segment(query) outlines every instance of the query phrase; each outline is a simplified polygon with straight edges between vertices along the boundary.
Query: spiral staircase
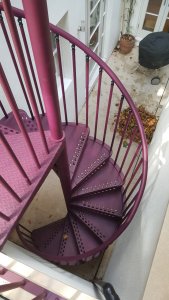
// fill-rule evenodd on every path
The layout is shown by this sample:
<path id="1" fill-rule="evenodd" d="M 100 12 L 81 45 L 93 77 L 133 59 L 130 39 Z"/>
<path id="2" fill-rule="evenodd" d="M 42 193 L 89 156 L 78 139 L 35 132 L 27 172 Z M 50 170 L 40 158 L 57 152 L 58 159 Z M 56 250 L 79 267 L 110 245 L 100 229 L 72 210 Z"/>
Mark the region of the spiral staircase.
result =
<path id="1" fill-rule="evenodd" d="M 58 27 L 48 23 L 46 1 L 40 1 L 41 11 L 39 11 L 38 1 L 23 1 L 24 11 L 12 8 L 9 1 L 3 0 L 0 6 L 1 13 L 0 24 L 27 104 L 29 113 L 25 112 L 19 104 L 19 99 L 15 99 L 2 66 L 0 68 L 1 83 L 6 99 L 1 99 L 0 106 L 4 116 L 0 121 L 0 244 L 1 249 L 15 227 L 24 247 L 52 262 L 64 265 L 72 265 L 91 260 L 105 250 L 127 227 L 136 213 L 144 191 L 147 173 L 147 146 L 141 121 L 134 104 L 126 90 L 120 81 L 108 66 L 90 49 L 75 38 Z M 65 217 L 57 221 L 31 231 L 19 223 L 22 216 L 38 191 L 52 168 L 60 179 L 67 209 L 67 213 Z M 62 61 L 62 53 L 60 45 L 60 38 L 69 41 L 72 60 L 72 78 L 74 86 L 74 97 L 71 102 L 75 109 L 75 122 L 69 122 L 67 101 L 64 85 Z M 79 122 L 78 113 L 78 88 L 77 67 L 76 48 L 84 56 L 86 75 L 85 81 L 86 95 L 86 102 L 85 124 Z M 89 71 L 91 60 L 98 65 L 98 86 L 93 128 L 89 128 Z M 61 120 L 57 90 L 54 74 L 52 52 L 49 33 L 49 29 L 55 35 L 63 105 L 64 109 L 64 120 Z M 111 86 L 107 102 L 105 123 L 101 125 L 103 129 L 103 138 L 98 140 L 98 133 L 102 77 L 104 73 L 107 77 L 107 83 Z M 106 137 L 115 88 L 119 95 L 119 104 L 115 119 L 111 140 L 107 141 Z M 130 107 L 130 112 L 117 146 L 117 134 L 120 116 L 123 107 Z M 40 95 L 28 44 L 24 29 L 27 24 L 42 96 Z M 132 117 L 136 124 L 124 152 L 123 142 Z M 130 153 L 136 135 L 140 137 L 140 141 L 131 157 Z M 11 112 L 7 114 L 4 105 L 7 100 L 11 108 Z M 27 63 L 31 71 L 32 79 L 31 81 Z"/>

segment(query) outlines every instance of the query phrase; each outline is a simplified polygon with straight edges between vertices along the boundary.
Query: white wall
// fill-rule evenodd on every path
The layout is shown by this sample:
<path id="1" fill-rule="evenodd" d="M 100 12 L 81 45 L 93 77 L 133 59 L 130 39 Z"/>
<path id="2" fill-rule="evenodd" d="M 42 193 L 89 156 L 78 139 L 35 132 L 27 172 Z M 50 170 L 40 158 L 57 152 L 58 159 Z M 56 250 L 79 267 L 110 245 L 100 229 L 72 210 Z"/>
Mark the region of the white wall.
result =
<path id="1" fill-rule="evenodd" d="M 162 112 L 152 141 L 149 150 L 149 168 L 146 188 L 139 208 L 132 222 L 127 229 L 118 239 L 115 245 L 114 250 L 105 275 L 104 280 L 111 282 L 114 286 L 119 295 L 121 300 L 142 300 L 143 295 L 155 252 L 168 205 L 169 201 L 169 183 L 168 185 L 169 172 L 169 102 Z"/>
<path id="2" fill-rule="evenodd" d="M 77 29 L 80 24 L 81 20 L 84 20 L 85 14 L 85 2 L 83 1 L 80 3 L 78 0 L 74 1 L 70 1 L 66 0 L 62 1 L 56 0 L 58 1 L 47 0 L 48 8 L 50 23 L 57 24 L 66 13 L 67 19 L 67 26 L 66 30 L 72 34 L 72 35 L 77 36 Z M 0 55 L 2 64 L 10 85 L 16 100 L 20 107 L 28 111 L 25 102 L 24 97 L 10 56 L 5 40 L 1 30 L 0 35 L 1 47 L 1 51 Z M 81 67 L 77 69 L 78 87 L 79 85 L 78 92 L 79 107 L 81 107 L 84 102 L 85 98 L 84 80 L 82 80 L 85 73 L 81 70 L 85 70 L 84 65 L 85 61 L 81 54 L 77 54 L 77 64 Z M 70 113 L 69 115 L 72 120 L 74 119 L 74 107 L 71 102 L 74 99 L 72 78 L 70 78 L 69 83 L 67 87 L 66 93 L 68 105 L 70 106 Z M 10 111 L 9 107 L 5 99 L 2 89 L 0 91 L 0 97 L 5 105 L 6 111 Z M 12 0 L 11 2 L 14 7 L 22 8 L 22 1 L 16 0 Z M 79 37 L 83 42 L 85 39 L 84 33 L 80 33 Z M 69 65 L 71 60 L 67 57 Z M 26 33 L 27 37 L 28 37 L 27 31 Z M 0 111 L 0 117 L 2 114 Z M 62 104 L 62 100 L 60 99 L 60 100 Z M 76 9 L 73 8 L 76 7 Z"/>
<path id="3" fill-rule="evenodd" d="M 107 1 L 106 14 L 106 24 L 105 22 L 106 30 L 106 36 L 104 42 L 103 55 L 103 59 L 106 60 L 108 59 L 112 52 L 112 51 L 116 46 L 119 39 L 120 34 L 121 22 L 121 9 L 122 1 L 120 0 L 118 1 L 114 0 L 109 0 Z"/>
<path id="4" fill-rule="evenodd" d="M 85 7 L 86 1 L 72 0 L 61 0 L 63 1 L 55 0 L 47 0 L 49 19 L 51 23 L 56 24 L 66 15 L 66 30 L 74 36 L 78 37 L 82 42 L 85 42 L 85 32 L 78 32 L 78 28 L 85 19 Z M 120 27 L 120 5 L 121 1 L 107 0 L 107 5 L 106 28 L 106 32 L 104 42 L 104 53 L 103 55 L 105 60 L 109 57 L 113 49 L 116 45 L 119 37 Z M 16 100 L 20 108 L 22 108 L 28 112 L 27 106 L 25 101 L 24 96 L 17 77 L 5 40 L 3 36 L 2 31 L 0 31 L 0 41 L 1 45 L 0 56 L 1 61 L 8 80 Z M 78 98 L 79 110 L 80 110 L 85 101 L 85 57 L 83 53 L 77 50 L 76 52 L 77 64 L 77 70 Z M 69 120 L 74 120 L 74 96 L 72 75 L 71 62 L 71 49 L 70 52 L 65 56 L 63 52 L 64 64 L 68 68 L 68 63 L 70 66 L 69 72 L 65 71 L 70 75 L 67 79 L 65 83 L 66 91 L 66 97 L 67 105 L 69 108 Z M 3 100 L 3 104 L 9 113 L 10 109 L 8 105 L 4 95 L 2 89 L 0 89 L 0 99 Z M 16 7 L 22 8 L 22 0 L 11 0 L 11 4 Z M 63 116 L 63 106 L 62 104 L 60 84 L 58 84 L 59 96 L 60 94 L 61 112 Z M 2 117 L 2 113 L 0 110 L 0 117 Z M 26 34 L 28 38 L 28 35 L 26 30 Z M 32 60 L 33 56 L 31 52 Z"/>

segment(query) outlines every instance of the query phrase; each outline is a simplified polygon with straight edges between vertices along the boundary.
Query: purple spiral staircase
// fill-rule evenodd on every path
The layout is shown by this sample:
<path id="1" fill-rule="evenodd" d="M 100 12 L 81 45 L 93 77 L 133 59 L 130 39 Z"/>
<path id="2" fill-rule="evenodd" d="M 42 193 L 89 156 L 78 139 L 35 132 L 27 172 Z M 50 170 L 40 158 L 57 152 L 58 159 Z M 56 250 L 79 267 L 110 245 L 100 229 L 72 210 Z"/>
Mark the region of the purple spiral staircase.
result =
<path id="1" fill-rule="evenodd" d="M 4 68 L 0 65 L 0 80 L 6 99 L 1 99 L 0 106 L 4 116 L 0 121 L 0 245 L 1 249 L 12 230 L 16 228 L 19 236 L 26 248 L 46 259 L 55 263 L 72 265 L 82 262 L 88 261 L 97 256 L 109 246 L 128 226 L 136 212 L 144 191 L 147 173 L 147 147 L 143 129 L 138 113 L 127 91 L 113 72 L 101 59 L 86 46 L 69 34 L 56 26 L 49 24 L 46 4 L 45 0 L 29 1 L 23 0 L 24 11 L 10 7 L 10 0 L 2 0 L 0 7 L 1 12 L 0 19 L 1 29 L 4 35 L 20 85 L 28 107 L 28 115 L 21 107 L 19 99 L 15 99 L 10 87 L 10 83 L 5 75 Z M 52 168 L 60 179 L 67 209 L 67 215 L 62 219 L 31 231 L 19 224 L 20 219 L 38 191 Z M 71 44 L 70 50 L 72 61 L 72 79 L 74 87 L 74 99 L 69 99 L 69 104 L 75 108 L 75 123 L 68 122 L 69 108 L 65 90 L 60 39 L 64 39 Z M 76 50 L 81 51 L 85 61 L 86 119 L 84 124 L 80 124 L 78 116 L 78 88 L 77 67 Z M 89 129 L 89 68 L 92 60 L 98 65 L 98 87 L 96 99 L 96 111 L 94 117 L 94 127 Z M 64 109 L 64 120 L 61 119 L 50 38 L 50 31 L 55 35 L 63 105 Z M 109 94 L 107 102 L 105 123 L 101 125 L 103 129 L 103 138 L 98 140 L 98 132 L 103 72 L 107 77 L 107 84 L 109 84 Z M 111 139 L 107 142 L 106 137 L 115 88 L 120 93 L 119 102 Z M 130 107 L 130 113 L 120 139 L 116 139 L 120 115 L 123 108 Z M 127 148 L 124 149 L 123 144 L 125 133 L 130 123 L 131 117 L 135 118 L 137 126 L 134 127 Z M 27 26 L 33 52 L 41 93 L 40 93 L 33 65 L 31 60 L 30 51 L 25 33 L 25 26 Z M 131 157 L 130 153 L 133 145 L 135 135 L 140 136 L 140 141 Z M 7 113 L 4 107 L 5 100 L 10 104 L 11 112 Z"/>

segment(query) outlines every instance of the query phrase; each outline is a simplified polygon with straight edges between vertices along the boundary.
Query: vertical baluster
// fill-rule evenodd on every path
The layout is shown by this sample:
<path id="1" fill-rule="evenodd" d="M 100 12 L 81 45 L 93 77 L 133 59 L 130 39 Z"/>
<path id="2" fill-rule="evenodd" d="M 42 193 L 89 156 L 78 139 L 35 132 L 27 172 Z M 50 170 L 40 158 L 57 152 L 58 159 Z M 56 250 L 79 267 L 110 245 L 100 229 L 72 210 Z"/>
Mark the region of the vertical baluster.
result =
<path id="1" fill-rule="evenodd" d="M 121 172 L 127 157 L 133 141 L 135 136 L 136 136 L 136 134 L 138 130 L 136 127 L 133 131 L 132 135 L 131 135 L 129 143 L 127 147 L 127 149 L 123 158 L 120 168 L 119 172 Z"/>
<path id="2" fill-rule="evenodd" d="M 125 205 L 132 194 L 136 188 L 138 184 L 139 184 L 141 180 L 143 175 L 141 174 L 134 185 L 127 197 L 124 202 L 124 206 Z"/>
<path id="3" fill-rule="evenodd" d="M 124 129 L 122 134 L 118 148 L 114 162 L 114 164 L 116 164 L 120 151 L 124 137 L 130 121 L 131 120 L 132 112 L 133 111 L 131 111 L 128 116 Z"/>
<path id="4" fill-rule="evenodd" d="M 0 218 L 2 218 L 6 221 L 10 221 L 11 219 L 11 217 L 5 215 L 4 213 L 0 212 Z"/>
<path id="5" fill-rule="evenodd" d="M 29 184 L 31 184 L 31 182 L 25 171 L 21 165 L 18 159 L 10 146 L 7 141 L 5 137 L 2 133 L 0 129 L 0 138 L 6 149 L 10 155 L 16 165 L 21 173 L 22 173 L 23 177 L 26 179 Z"/>
<path id="6" fill-rule="evenodd" d="M 112 151 L 113 146 L 115 138 L 118 125 L 119 120 L 122 107 L 124 99 L 124 97 L 122 94 L 120 103 L 117 116 L 115 126 L 112 140 L 110 148 L 110 151 Z"/>
<path id="7" fill-rule="evenodd" d="M 105 143 L 105 139 L 107 130 L 108 122 L 110 111 L 111 104 L 113 92 L 114 82 L 112 79 L 111 83 L 109 95 L 108 104 L 106 116 L 105 127 L 104 127 L 103 142 L 102 141 L 103 145 Z"/>
<path id="8" fill-rule="evenodd" d="M 4 275 L 6 273 L 6 269 L 2 267 L 0 267 L 0 275 Z"/>
<path id="9" fill-rule="evenodd" d="M 140 143 L 137 147 L 137 148 L 134 155 L 133 156 L 128 168 L 125 174 L 123 181 L 125 182 L 126 178 L 130 171 L 132 166 L 133 166 L 135 160 L 141 148 L 142 144 Z"/>
<path id="10" fill-rule="evenodd" d="M 48 145 L 47 144 L 45 135 L 43 129 L 38 110 L 36 101 L 35 99 L 33 90 L 27 67 L 24 56 L 22 48 L 17 29 L 13 15 L 11 7 L 10 0 L 6 1 L 2 0 L 2 2 L 6 17 L 11 34 L 12 39 L 14 44 L 17 55 L 20 65 L 25 82 L 30 101 L 32 105 L 35 117 L 37 124 L 42 140 L 46 153 L 49 153 Z"/>
<path id="11" fill-rule="evenodd" d="M 22 200 L 21 199 L 17 194 L 10 186 L 0 174 L 0 182 L 10 194 L 14 197 L 16 201 L 21 202 Z"/>
<path id="12" fill-rule="evenodd" d="M 135 165 L 133 169 L 133 173 L 135 171 L 135 167 L 136 168 L 139 161 L 140 157 L 142 153 L 142 149 L 139 150 L 141 151 L 139 151 L 137 159 Z"/>
<path id="13" fill-rule="evenodd" d="M 22 37 L 25 49 L 27 56 L 28 61 L 32 76 L 36 91 L 38 97 L 39 103 L 41 110 L 42 115 L 44 116 L 45 114 L 43 107 L 43 106 L 39 90 L 35 74 L 33 66 L 32 61 L 29 50 L 27 41 L 24 28 L 22 21 L 22 18 L 18 18 L 18 21 Z"/>
<path id="14" fill-rule="evenodd" d="M 0 99 L 0 107 L 6 119 L 7 117 L 8 119 L 8 115 Z"/>
<path id="15" fill-rule="evenodd" d="M 88 122 L 89 106 L 89 57 L 90 56 L 86 55 L 86 127 L 88 127 Z"/>
<path id="16" fill-rule="evenodd" d="M 63 73 L 62 65 L 61 54 L 60 47 L 59 36 L 57 33 L 55 36 L 56 41 L 57 53 L 58 59 L 59 71 L 61 84 L 62 94 L 64 109 L 65 119 L 66 125 L 68 124 L 67 109 L 66 103 L 65 92 L 64 86 Z"/>
<path id="17" fill-rule="evenodd" d="M 8 291 L 14 289 L 18 287 L 22 287 L 24 284 L 25 286 L 26 280 L 24 279 L 14 282 L 10 283 L 8 283 L 1 285 L 0 286 L 0 293 L 2 293 L 6 291 Z"/>
<path id="18" fill-rule="evenodd" d="M 21 131 L 25 139 L 30 151 L 33 158 L 38 168 L 39 167 L 40 169 L 40 164 L 37 157 L 34 149 L 31 142 L 28 134 L 25 128 L 18 110 L 18 108 L 15 100 L 9 85 L 2 67 L 0 63 L 0 82 L 1 84 L 7 99 L 10 105 L 13 112 L 14 116 Z"/>
<path id="19" fill-rule="evenodd" d="M 25 98 L 30 114 L 32 119 L 35 119 L 34 118 L 31 106 L 30 105 L 26 91 L 24 86 L 23 81 L 21 77 L 20 73 L 15 57 L 8 35 L 3 19 L 1 12 L 0 13 L 0 22 L 3 32 L 8 48 L 14 65 L 19 81 Z"/>
<path id="20" fill-rule="evenodd" d="M 77 96 L 77 84 L 76 69 L 76 61 L 75 50 L 75 46 L 73 43 L 72 48 L 72 57 L 73 71 L 73 75 L 74 87 L 74 91 L 75 107 L 75 113 L 76 121 L 76 125 L 78 125 L 78 111 Z"/>
<path id="21" fill-rule="evenodd" d="M 97 131 L 98 120 L 99 110 L 100 100 L 101 88 L 102 74 L 102 70 L 100 67 L 99 72 L 99 76 L 98 85 L 97 100 L 96 112 L 95 119 L 95 125 L 94 136 L 94 140 L 96 139 Z"/>
<path id="22" fill-rule="evenodd" d="M 143 159 L 141 159 L 137 166 L 135 170 L 132 174 L 128 183 L 123 192 L 124 195 L 128 189 L 130 185 L 137 173 L 143 161 Z"/>

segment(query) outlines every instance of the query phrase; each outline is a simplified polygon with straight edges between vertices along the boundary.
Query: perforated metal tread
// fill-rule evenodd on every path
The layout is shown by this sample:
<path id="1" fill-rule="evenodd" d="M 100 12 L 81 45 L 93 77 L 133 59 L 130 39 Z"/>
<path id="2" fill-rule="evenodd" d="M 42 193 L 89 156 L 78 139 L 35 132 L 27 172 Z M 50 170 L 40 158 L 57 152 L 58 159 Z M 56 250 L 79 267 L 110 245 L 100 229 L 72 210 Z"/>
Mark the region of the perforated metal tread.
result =
<path id="1" fill-rule="evenodd" d="M 74 173 L 76 169 L 81 156 L 84 150 L 87 139 L 89 135 L 89 128 L 82 124 L 78 124 L 78 126 L 77 127 L 75 123 L 67 123 L 69 124 L 62 123 L 62 127 L 65 133 L 66 142 L 67 146 L 67 150 L 69 165 L 70 174 L 70 178 L 72 178 Z M 11 111 L 8 115 L 8 118 L 3 117 L 0 121 L 0 129 L 5 135 L 8 134 L 15 134 L 20 132 L 20 131 L 17 124 L 13 114 Z M 36 120 L 29 117 L 25 111 L 20 109 L 19 112 L 23 122 L 27 131 L 30 132 L 38 131 Z M 45 131 L 49 130 L 48 122 L 47 119 L 46 115 L 44 116 L 40 115 L 41 120 L 43 128 Z"/>
<path id="2" fill-rule="evenodd" d="M 24 110 L 20 109 L 19 108 L 19 112 L 26 129 L 29 132 L 37 131 L 37 125 L 35 119 L 30 118 L 26 112 Z M 14 116 L 12 112 L 11 112 L 8 114 L 8 118 L 4 117 L 0 120 L 0 126 L 1 124 L 12 129 L 17 130 L 15 131 L 20 131 Z M 41 120 L 43 127 L 44 130 L 49 130 L 48 123 L 46 116 L 44 116 L 40 115 Z"/>
<path id="3" fill-rule="evenodd" d="M 123 201 L 121 189 L 120 188 L 116 190 L 106 191 L 97 195 L 87 196 L 71 203 L 66 217 L 65 218 L 38 229 L 33 230 L 32 233 L 27 232 L 27 229 L 18 226 L 17 229 L 19 235 L 24 244 L 32 251 L 49 260 L 63 265 L 67 264 L 72 265 L 82 262 L 88 261 L 97 256 L 113 241 L 116 230 L 120 224 L 122 219 Z M 25 237 L 24 231 L 30 236 L 29 243 Z"/>
<path id="4" fill-rule="evenodd" d="M 121 190 L 122 184 L 122 178 L 117 166 L 114 166 L 114 162 L 110 157 L 110 149 L 99 141 L 89 137 L 89 129 L 80 124 L 69 123 L 68 125 L 62 124 L 65 133 L 67 146 L 68 158 L 70 165 L 70 175 L 72 179 L 72 196 L 67 216 L 63 219 L 30 232 L 20 226 L 17 226 L 18 233 L 22 241 L 30 250 L 51 261 L 61 264 L 75 264 L 90 260 L 98 255 L 113 241 L 115 232 L 121 222 L 123 206 L 123 198 Z M 35 121 L 30 119 L 25 112 L 21 111 L 21 115 L 26 127 L 31 136 L 37 135 L 38 133 Z M 7 213 L 12 211 L 9 207 L 2 210 L 0 216 L 0 222 L 4 231 L 6 227 L 6 223 L 10 224 L 11 215 Z M 20 135 L 17 127 L 12 129 L 5 126 L 6 133 L 9 140 Z M 46 117 L 43 117 L 45 130 L 48 135 Z M 14 219 L 12 215 L 12 221 L 17 222 L 18 218 Z M 20 216 L 24 209 L 23 209 L 16 215 Z M 16 208 L 21 206 L 16 202 Z M 13 186 L 12 180 L 9 185 Z M 25 191 L 25 187 L 23 184 L 23 191 Z M 15 125 L 10 121 L 10 125 Z M 24 152 L 22 148 L 20 154 Z M 22 185 L 19 181 L 18 186 Z M 5 236 L 3 231 L 3 235 L 1 239 Z M 26 200 L 28 204 L 30 200 Z M 6 233 L 8 236 L 8 228 Z"/>
<path id="5" fill-rule="evenodd" d="M 81 124 L 76 125 L 75 123 L 68 123 L 68 125 L 63 124 L 62 126 L 65 133 L 67 148 L 68 160 L 69 162 L 70 178 L 72 178 L 77 167 L 84 151 L 88 139 L 89 133 L 89 128 Z"/>
<path id="6" fill-rule="evenodd" d="M 102 168 L 110 156 L 110 150 L 106 145 L 102 145 L 102 143 L 98 140 L 93 140 L 93 138 L 89 137 L 87 141 L 85 146 L 85 150 L 80 161 L 78 165 L 78 167 L 75 172 L 72 181 L 72 189 L 73 191 L 78 187 L 91 176 L 101 168 Z"/>
<path id="7" fill-rule="evenodd" d="M 89 177 L 89 179 L 81 183 L 80 186 L 75 187 L 73 192 L 72 195 L 72 200 L 80 197 L 95 194 L 97 194 L 103 191 L 111 190 L 116 189 L 122 187 L 123 181 L 122 174 L 119 173 L 116 165 L 114 165 L 114 161 L 110 158 L 104 165 L 97 170 L 93 175 Z"/>
<path id="8" fill-rule="evenodd" d="M 121 197 L 120 202 L 114 216 L 111 210 L 109 206 L 110 213 L 99 212 L 95 209 L 87 211 L 82 202 L 80 205 L 71 205 L 67 216 L 61 220 L 35 230 L 31 233 L 29 242 L 25 236 L 23 228 L 17 225 L 17 230 L 21 239 L 28 249 L 49 260 L 62 265 L 73 265 L 82 262 L 88 261 L 97 256 L 113 241 L 114 234 L 121 222 L 122 206 Z M 109 203 L 113 192 L 115 191 L 111 191 L 108 198 Z M 102 199 L 107 196 L 105 191 Z M 89 204 L 90 198 L 89 200 L 85 202 Z"/>
<path id="9" fill-rule="evenodd" d="M 47 130 L 45 133 L 50 152 L 47 156 L 44 149 L 41 138 L 38 132 L 29 133 L 30 138 L 42 168 L 38 169 L 38 168 L 33 160 L 31 155 L 27 148 L 25 140 L 21 134 L 12 134 L 6 135 L 6 138 L 9 144 L 10 144 L 28 176 L 31 181 L 31 186 L 25 179 L 19 170 L 10 156 L 6 151 L 4 145 L 0 142 L 0 154 L 2 155 L 3 159 L 0 160 L 0 175 L 5 179 L 8 184 L 19 197 L 20 201 L 14 198 L 3 185 L 0 180 L 0 193 L 1 197 L 0 202 L 0 246 L 2 246 L 7 238 L 11 230 L 26 208 L 36 193 L 49 172 L 55 163 L 58 155 L 60 154 L 62 143 L 57 143 L 51 140 Z"/>

